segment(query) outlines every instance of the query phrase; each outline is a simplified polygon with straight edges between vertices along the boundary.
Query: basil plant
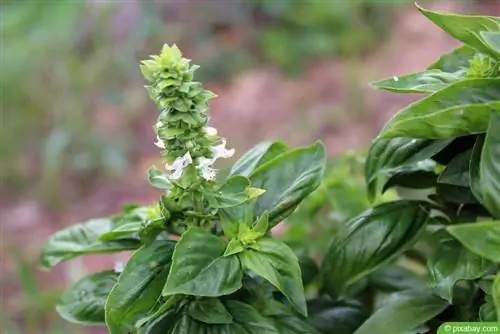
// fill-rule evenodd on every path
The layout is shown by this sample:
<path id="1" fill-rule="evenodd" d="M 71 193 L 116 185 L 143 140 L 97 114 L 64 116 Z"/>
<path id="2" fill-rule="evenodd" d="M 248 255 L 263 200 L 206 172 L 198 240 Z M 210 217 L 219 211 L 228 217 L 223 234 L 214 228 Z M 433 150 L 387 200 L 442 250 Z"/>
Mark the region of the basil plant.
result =
<path id="1" fill-rule="evenodd" d="M 164 167 L 151 167 L 147 174 L 150 185 L 163 191 L 158 201 L 147 206 L 129 205 L 113 217 L 95 219 L 69 227 L 53 235 L 42 250 L 40 266 L 49 269 L 63 261 L 87 254 L 134 251 L 125 265 L 84 276 L 65 291 L 57 307 L 58 313 L 67 321 L 89 325 L 105 325 L 111 334 L 140 333 L 229 333 L 240 334 L 291 333 L 380 334 L 433 333 L 445 321 L 500 321 L 500 17 L 468 16 L 430 11 L 417 7 L 425 16 L 464 45 L 442 57 L 423 71 L 375 82 L 374 87 L 394 92 L 425 94 L 423 98 L 400 111 L 388 122 L 372 143 L 364 164 L 367 194 L 372 206 L 353 218 L 334 222 L 328 244 L 318 256 L 313 240 L 309 240 L 311 253 L 302 247 L 300 255 L 285 242 L 288 232 L 278 236 L 270 232 L 279 222 L 306 218 L 293 212 L 301 204 L 311 206 L 307 199 L 324 181 L 326 154 L 321 142 L 293 150 L 280 141 L 260 143 L 240 157 L 223 180 L 217 176 L 216 160 L 232 158 L 235 153 L 208 123 L 208 101 L 216 96 L 193 79 L 197 65 L 191 65 L 176 46 L 165 45 L 159 54 L 140 64 L 150 97 L 161 111 L 154 128 Z M 345 203 L 354 195 L 359 196 L 359 192 L 346 192 Z M 395 192 L 398 196 L 382 196 L 386 191 Z M 321 198 L 329 195 L 320 187 Z"/>

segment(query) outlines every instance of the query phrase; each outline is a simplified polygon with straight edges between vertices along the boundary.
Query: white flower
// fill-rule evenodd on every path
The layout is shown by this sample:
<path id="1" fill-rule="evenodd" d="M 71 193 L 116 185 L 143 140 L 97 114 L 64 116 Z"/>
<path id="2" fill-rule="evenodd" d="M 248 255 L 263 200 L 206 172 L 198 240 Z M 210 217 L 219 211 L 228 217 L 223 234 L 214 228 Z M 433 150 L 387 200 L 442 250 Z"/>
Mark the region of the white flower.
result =
<path id="1" fill-rule="evenodd" d="M 160 128 L 163 124 L 161 121 L 159 121 L 155 124 L 155 128 L 157 129 Z"/>
<path id="2" fill-rule="evenodd" d="M 179 157 L 175 160 L 173 164 L 171 165 L 166 164 L 165 168 L 169 171 L 173 172 L 169 175 L 169 178 L 174 180 L 180 178 L 182 174 L 184 168 L 186 167 L 193 162 L 189 150 L 183 157 Z"/>
<path id="3" fill-rule="evenodd" d="M 124 265 L 123 262 L 117 261 L 119 262 L 116 262 L 114 267 L 114 271 L 118 273 L 122 273 L 124 269 Z"/>
<path id="4" fill-rule="evenodd" d="M 214 127 L 206 127 L 205 129 L 205 133 L 209 136 L 216 136 L 218 132 L 217 131 Z"/>
<path id="5" fill-rule="evenodd" d="M 398 80 L 399 82 L 399 78 L 397 76 L 393 76 L 393 80 L 397 82 Z"/>
<path id="6" fill-rule="evenodd" d="M 226 144 L 226 140 L 222 138 L 222 143 L 218 145 L 211 147 L 211 150 L 213 155 L 212 159 L 212 163 L 216 161 L 217 159 L 222 158 L 229 158 L 233 156 L 236 150 L 232 149 L 227 149 L 225 148 Z"/>
<path id="7" fill-rule="evenodd" d="M 164 144 L 163 140 L 160 139 L 158 135 L 157 136 L 157 141 L 154 143 L 157 147 L 165 149 L 165 142 Z"/>
<path id="8" fill-rule="evenodd" d="M 214 180 L 216 175 L 216 171 L 213 167 L 212 169 L 213 160 L 205 157 L 201 157 L 197 159 L 198 165 L 195 167 L 201 172 L 201 176 L 206 180 Z"/>

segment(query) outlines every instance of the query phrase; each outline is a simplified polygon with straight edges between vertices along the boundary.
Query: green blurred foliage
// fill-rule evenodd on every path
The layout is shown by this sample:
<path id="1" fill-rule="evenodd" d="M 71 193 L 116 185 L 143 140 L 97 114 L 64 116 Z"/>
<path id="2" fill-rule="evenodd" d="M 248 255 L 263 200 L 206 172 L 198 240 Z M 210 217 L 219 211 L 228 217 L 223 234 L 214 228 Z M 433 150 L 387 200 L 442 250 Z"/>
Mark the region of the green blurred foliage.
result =
<path id="1" fill-rule="evenodd" d="M 284 226 L 283 240 L 293 248 L 298 254 L 310 256 L 317 259 L 320 254 L 324 254 L 329 242 L 337 227 L 374 205 L 367 197 L 367 190 L 364 180 L 364 156 L 356 153 L 347 153 L 329 162 L 323 181 L 319 188 L 305 199 L 298 208 L 287 220 Z M 398 197 L 394 191 L 387 191 L 375 204 L 393 200 Z"/>

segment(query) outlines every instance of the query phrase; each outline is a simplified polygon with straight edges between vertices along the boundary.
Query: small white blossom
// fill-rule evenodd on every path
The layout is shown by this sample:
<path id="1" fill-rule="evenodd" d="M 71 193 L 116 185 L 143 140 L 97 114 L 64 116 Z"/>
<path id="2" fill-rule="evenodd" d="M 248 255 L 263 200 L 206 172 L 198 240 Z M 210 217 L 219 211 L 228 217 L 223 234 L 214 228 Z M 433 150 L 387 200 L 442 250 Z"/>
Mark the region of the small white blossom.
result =
<path id="1" fill-rule="evenodd" d="M 393 76 L 393 80 L 397 82 L 398 80 L 399 82 L 399 78 L 397 76 Z"/>
<path id="2" fill-rule="evenodd" d="M 226 144 L 226 140 L 222 138 L 222 143 L 211 148 L 212 154 L 213 154 L 212 163 L 216 161 L 217 159 L 222 158 L 229 158 L 233 156 L 236 150 L 232 149 L 227 149 L 225 148 Z"/>
<path id="3" fill-rule="evenodd" d="M 174 180 L 180 178 L 182 175 L 183 169 L 193 162 L 189 150 L 183 157 L 179 157 L 176 159 L 172 165 L 168 165 L 168 164 L 165 166 L 167 170 L 172 172 L 169 177 L 169 178 Z"/>
<path id="4" fill-rule="evenodd" d="M 164 141 L 160 139 L 158 135 L 157 136 L 157 141 L 154 143 L 157 147 L 165 149 L 165 147 L 166 147 L 164 142 L 162 142 Z"/>
<path id="5" fill-rule="evenodd" d="M 209 136 L 216 136 L 218 132 L 216 131 L 218 130 L 213 127 L 206 127 L 205 129 L 205 133 Z"/>
<path id="6" fill-rule="evenodd" d="M 163 124 L 161 121 L 159 121 L 155 124 L 155 128 L 157 129 L 160 128 Z"/>
<path id="7" fill-rule="evenodd" d="M 210 159 L 205 157 L 201 157 L 197 159 L 198 165 L 195 167 L 201 172 L 201 176 L 206 180 L 214 180 L 216 175 L 216 170 L 212 167 L 213 161 L 213 159 Z"/>
<path id="8" fill-rule="evenodd" d="M 124 269 L 124 265 L 123 262 L 118 262 L 120 261 L 116 262 L 114 267 L 114 271 L 118 273 L 122 273 Z"/>

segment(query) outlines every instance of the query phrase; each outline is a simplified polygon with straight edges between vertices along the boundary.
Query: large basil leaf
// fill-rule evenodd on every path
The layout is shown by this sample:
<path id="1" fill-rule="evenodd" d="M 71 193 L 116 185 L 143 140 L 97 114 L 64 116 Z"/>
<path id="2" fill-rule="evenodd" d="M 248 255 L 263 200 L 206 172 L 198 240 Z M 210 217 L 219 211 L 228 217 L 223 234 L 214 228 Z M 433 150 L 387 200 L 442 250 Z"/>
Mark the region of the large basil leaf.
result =
<path id="1" fill-rule="evenodd" d="M 480 175 L 480 168 L 482 149 L 484 145 L 485 139 L 485 135 L 479 135 L 476 140 L 472 150 L 470 163 L 469 168 L 470 189 L 474 196 L 480 203 L 484 205 L 484 199 L 482 193 Z"/>
<path id="2" fill-rule="evenodd" d="M 382 193 L 393 187 L 398 186 L 398 187 L 414 189 L 423 189 L 430 188 L 435 186 L 438 178 L 435 172 L 435 162 L 429 159 L 427 159 L 413 165 L 402 166 L 394 173 L 390 173 L 387 181 L 382 188 Z"/>
<path id="3" fill-rule="evenodd" d="M 167 175 L 162 173 L 154 166 L 153 166 L 149 168 L 148 173 L 148 180 L 151 185 L 156 188 L 164 190 L 170 190 L 173 186 L 169 179 Z"/>
<path id="4" fill-rule="evenodd" d="M 249 187 L 250 183 L 249 179 L 245 177 L 240 175 L 229 177 L 226 181 L 218 190 L 214 198 L 213 206 L 219 208 L 227 208 L 231 207 L 238 206 L 252 199 L 261 195 L 266 190 Z"/>
<path id="5" fill-rule="evenodd" d="M 313 300 L 308 305 L 309 313 L 308 322 L 312 324 L 317 329 L 323 333 L 347 334 L 351 334 L 368 318 L 369 314 L 362 304 L 356 301 L 349 301 Z"/>
<path id="6" fill-rule="evenodd" d="M 193 227 L 184 233 L 176 245 L 168 278 L 163 290 L 163 295 L 185 294 L 190 295 L 210 297 L 216 297 L 233 293 L 239 289 L 242 285 L 242 272 L 240 263 L 236 255 L 223 257 L 227 244 L 223 239 L 208 232 L 201 228 Z"/>
<path id="7" fill-rule="evenodd" d="M 64 292 L 56 308 L 62 318 L 70 322 L 90 325 L 95 324 L 100 325 L 105 323 L 105 306 L 106 300 L 111 290 L 117 281 L 118 275 L 115 271 L 109 270 L 92 274 L 84 277 L 77 282 Z"/>
<path id="8" fill-rule="evenodd" d="M 424 227 L 429 215 L 428 211 L 422 202 L 401 200 L 382 204 L 366 211 L 357 217 L 340 226 L 331 240 L 330 245 L 324 257 L 321 270 L 326 291 L 334 297 L 346 293 L 347 288 L 402 253 L 414 244 Z"/>
<path id="9" fill-rule="evenodd" d="M 394 138 L 392 139 L 383 139 L 374 141 L 371 146 L 365 164 L 365 177 L 368 188 L 369 197 L 373 199 L 379 191 L 380 185 L 380 178 L 383 176 L 389 176 L 394 174 L 405 167 L 430 158 L 445 148 L 453 140 L 431 140 L 407 138 Z"/>
<path id="10" fill-rule="evenodd" d="M 440 175 L 438 179 L 438 183 L 444 183 L 464 187 L 468 187 L 470 183 L 469 172 L 469 168 L 472 150 L 468 150 L 460 153 L 453 158 Z"/>
<path id="11" fill-rule="evenodd" d="M 231 169 L 228 177 L 236 175 L 240 175 L 244 176 L 249 177 L 255 169 L 274 158 L 283 153 L 287 151 L 287 147 L 284 143 L 279 141 L 273 142 L 263 142 L 255 146 L 246 153 L 235 163 Z"/>
<path id="12" fill-rule="evenodd" d="M 480 166 L 480 185 L 483 203 L 493 216 L 500 219 L 500 112 L 493 112 L 491 116 L 490 122 L 482 150 Z"/>
<path id="13" fill-rule="evenodd" d="M 477 54 L 476 50 L 466 45 L 462 45 L 451 52 L 443 55 L 434 63 L 428 67 L 429 70 L 436 69 L 446 72 L 450 72 L 451 73 L 463 70 L 464 66 L 466 68 L 470 66 L 469 61 Z"/>
<path id="14" fill-rule="evenodd" d="M 434 139 L 441 139 L 485 132 L 488 126 L 491 112 L 495 110 L 500 112 L 500 78 L 479 78 L 463 80 L 450 85 L 443 89 L 408 106 L 400 111 L 387 122 L 379 137 L 383 138 L 408 137 Z"/>
<path id="15" fill-rule="evenodd" d="M 354 334 L 387 334 L 388 328 L 393 333 L 403 333 L 414 330 L 443 311 L 449 305 L 446 301 L 436 297 L 431 292 L 418 290 L 394 294 L 389 300 L 385 301 L 384 305 L 375 311 L 371 316 Z"/>
<path id="16" fill-rule="evenodd" d="M 244 268 L 253 272 L 273 284 L 277 289 L 283 293 L 293 307 L 303 315 L 307 317 L 307 310 L 302 281 L 300 268 L 297 257 L 287 245 L 277 240 L 269 238 L 261 238 L 250 248 L 243 252 L 238 254 Z"/>
<path id="17" fill-rule="evenodd" d="M 127 263 L 116 285 L 110 293 L 106 306 L 106 322 L 111 333 L 122 333 L 127 330 L 133 328 L 136 322 L 155 306 L 161 294 L 162 289 L 166 281 L 175 245 L 175 241 L 155 241 L 150 244 L 142 247 L 134 253 Z"/>
<path id="18" fill-rule="evenodd" d="M 492 295 L 493 301 L 497 311 L 497 320 L 499 320 L 500 322 L 500 274 L 499 272 L 496 276 L 496 277 L 493 284 L 493 288 Z"/>
<path id="19" fill-rule="evenodd" d="M 480 34 L 481 31 L 500 31 L 500 18 L 489 16 L 476 16 L 452 14 L 453 13 L 437 12 L 427 10 L 417 6 L 422 13 L 429 19 L 438 26 L 453 37 L 472 47 L 481 52 L 497 58 L 499 54 L 493 51 L 483 39 Z"/>
<path id="20" fill-rule="evenodd" d="M 253 334 L 280 334 L 280 333 L 267 318 L 263 317 L 256 309 L 249 305 L 245 303 L 239 301 L 233 300 L 229 300 L 224 303 L 234 319 L 234 322 L 238 324 L 245 329 L 244 333 Z"/>
<path id="21" fill-rule="evenodd" d="M 450 234 L 451 234 L 467 248 L 472 252 L 486 258 L 496 262 L 500 262 L 500 221 L 489 221 L 483 222 L 453 225 L 446 228 Z"/>
<path id="22" fill-rule="evenodd" d="M 464 71 L 458 71 L 455 73 L 449 73 L 434 69 L 418 72 L 382 80 L 372 83 L 373 86 L 379 89 L 385 90 L 397 93 L 433 93 L 455 82 L 464 78 Z"/>
<path id="23" fill-rule="evenodd" d="M 191 317 L 199 321 L 203 322 L 207 324 L 228 324 L 233 322 L 233 318 L 222 302 L 217 298 L 204 298 L 193 301 L 189 305 L 188 312 Z"/>
<path id="24" fill-rule="evenodd" d="M 487 46 L 498 54 L 498 58 L 500 58 L 500 32 L 481 31 L 480 34 L 483 40 Z"/>
<path id="25" fill-rule="evenodd" d="M 451 303 L 453 302 L 453 290 L 456 283 L 460 280 L 470 280 L 479 278 L 488 272 L 492 266 L 491 262 L 473 253 L 468 250 L 455 240 L 449 240 L 440 244 L 433 255 L 428 262 L 428 267 L 432 284 L 435 288 L 438 295 Z"/>
<path id="26" fill-rule="evenodd" d="M 425 280 L 420 276 L 410 270 L 395 264 L 388 264 L 373 272 L 369 277 L 370 281 L 374 286 L 383 291 L 392 292 L 400 291 L 410 289 L 417 289 L 424 288 L 426 284 Z"/>
<path id="27" fill-rule="evenodd" d="M 308 147 L 296 149 L 282 154 L 257 168 L 250 176 L 252 186 L 258 188 L 264 189 L 267 191 L 256 200 L 254 210 L 254 216 L 258 217 L 266 210 L 269 214 L 269 222 L 271 227 L 274 226 L 294 211 L 297 206 L 302 200 L 319 186 L 323 177 L 326 160 L 326 154 L 324 146 L 318 142 Z"/>
<path id="28" fill-rule="evenodd" d="M 60 231 L 51 236 L 41 252 L 40 263 L 41 268 L 47 270 L 62 261 L 86 254 L 106 253 L 137 249 L 141 245 L 140 241 L 136 239 L 123 239 L 106 242 L 98 241 L 101 235 L 108 232 L 112 229 L 112 222 L 108 219 L 94 219 L 81 224 L 77 224 Z"/>

